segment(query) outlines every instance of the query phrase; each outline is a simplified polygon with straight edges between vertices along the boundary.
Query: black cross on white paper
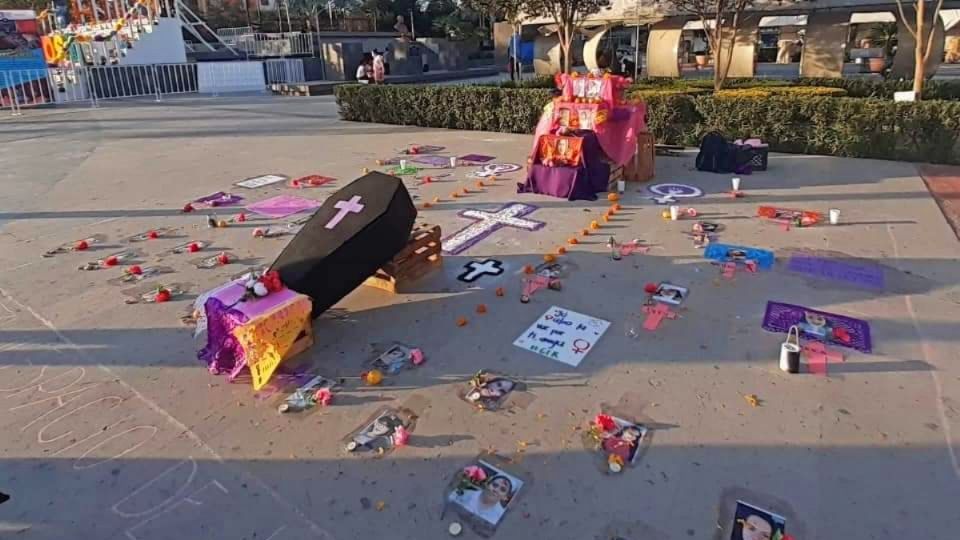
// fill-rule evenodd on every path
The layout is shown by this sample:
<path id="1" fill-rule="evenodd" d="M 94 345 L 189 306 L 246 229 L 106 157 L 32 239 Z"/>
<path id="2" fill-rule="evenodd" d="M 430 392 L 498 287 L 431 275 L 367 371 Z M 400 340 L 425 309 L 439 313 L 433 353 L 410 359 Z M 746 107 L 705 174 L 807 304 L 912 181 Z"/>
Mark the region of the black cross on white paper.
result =
<path id="1" fill-rule="evenodd" d="M 469 283 L 473 282 L 483 275 L 489 275 L 496 276 L 502 274 L 504 270 L 501 261 L 491 259 L 487 259 L 481 262 L 475 261 L 468 262 L 464 267 L 465 271 L 458 276 L 458 280 Z"/>

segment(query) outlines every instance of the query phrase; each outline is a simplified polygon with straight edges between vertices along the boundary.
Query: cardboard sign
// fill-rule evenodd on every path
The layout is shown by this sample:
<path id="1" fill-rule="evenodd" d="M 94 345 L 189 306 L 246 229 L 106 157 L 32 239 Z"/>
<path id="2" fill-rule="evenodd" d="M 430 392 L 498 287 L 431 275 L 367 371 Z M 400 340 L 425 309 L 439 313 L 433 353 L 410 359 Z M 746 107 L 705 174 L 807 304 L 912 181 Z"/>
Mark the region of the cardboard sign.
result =
<path id="1" fill-rule="evenodd" d="M 267 186 L 287 180 L 287 177 L 283 175 L 269 174 L 246 179 L 235 183 L 234 185 L 240 187 L 250 189 L 254 189 Z"/>
<path id="2" fill-rule="evenodd" d="M 514 345 L 576 368 L 609 327 L 610 322 L 554 306 L 552 306 L 519 337 L 514 341 Z"/>

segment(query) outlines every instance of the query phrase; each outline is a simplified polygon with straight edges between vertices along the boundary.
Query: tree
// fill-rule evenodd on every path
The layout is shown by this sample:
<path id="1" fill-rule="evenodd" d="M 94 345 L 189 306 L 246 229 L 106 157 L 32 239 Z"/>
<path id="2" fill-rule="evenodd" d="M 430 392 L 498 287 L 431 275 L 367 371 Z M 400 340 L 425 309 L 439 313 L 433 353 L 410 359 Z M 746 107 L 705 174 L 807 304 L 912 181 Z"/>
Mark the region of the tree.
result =
<path id="1" fill-rule="evenodd" d="M 743 12 L 754 6 L 754 0 L 667 0 L 678 12 L 696 16 L 702 23 L 714 61 L 714 90 L 722 89 L 730 67 L 738 31 L 743 18 Z"/>
<path id="2" fill-rule="evenodd" d="M 315 26 L 312 31 L 319 31 L 319 15 L 328 9 L 328 0 L 287 0 L 287 9 L 291 10 L 304 20 L 306 20 L 308 28 Z"/>
<path id="3" fill-rule="evenodd" d="M 524 0 L 521 6 L 527 15 L 542 15 L 552 17 L 558 29 L 558 35 L 563 56 L 563 70 L 568 73 L 571 69 L 572 59 L 571 52 L 573 37 L 587 16 L 598 13 L 602 9 L 610 6 L 610 0 Z"/>
<path id="4" fill-rule="evenodd" d="M 932 17 L 928 18 L 926 14 L 926 4 L 928 0 L 912 0 L 915 16 L 913 26 L 905 14 L 902 0 L 896 0 L 901 20 L 915 41 L 914 55 L 915 59 L 915 66 L 913 86 L 913 91 L 917 100 L 922 99 L 922 93 L 925 77 L 925 65 L 932 55 L 936 27 L 943 4 L 943 0 L 938 0 Z"/>

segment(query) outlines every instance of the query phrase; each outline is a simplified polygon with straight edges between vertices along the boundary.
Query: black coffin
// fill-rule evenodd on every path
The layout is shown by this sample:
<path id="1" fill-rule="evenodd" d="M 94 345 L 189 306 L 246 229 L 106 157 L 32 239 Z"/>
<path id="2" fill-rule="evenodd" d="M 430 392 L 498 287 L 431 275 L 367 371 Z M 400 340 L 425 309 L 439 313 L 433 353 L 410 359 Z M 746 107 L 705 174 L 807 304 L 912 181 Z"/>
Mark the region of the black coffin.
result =
<path id="1" fill-rule="evenodd" d="M 354 181 L 331 195 L 291 241 L 272 264 L 271 269 L 278 271 L 284 284 L 293 290 L 311 297 L 313 301 L 313 317 L 318 316 L 360 285 L 379 268 L 392 259 L 407 243 L 418 212 L 400 178 L 377 172 L 372 172 Z"/>

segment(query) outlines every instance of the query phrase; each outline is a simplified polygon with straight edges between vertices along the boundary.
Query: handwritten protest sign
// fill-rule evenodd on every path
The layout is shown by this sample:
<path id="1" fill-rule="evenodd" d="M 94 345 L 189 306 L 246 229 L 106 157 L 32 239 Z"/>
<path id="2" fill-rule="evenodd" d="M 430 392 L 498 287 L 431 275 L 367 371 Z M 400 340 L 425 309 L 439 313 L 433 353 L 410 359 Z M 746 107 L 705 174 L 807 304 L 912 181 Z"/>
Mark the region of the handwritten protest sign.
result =
<path id="1" fill-rule="evenodd" d="M 554 306 L 549 309 L 522 334 L 514 341 L 514 345 L 576 368 L 609 327 L 610 322 Z"/>

